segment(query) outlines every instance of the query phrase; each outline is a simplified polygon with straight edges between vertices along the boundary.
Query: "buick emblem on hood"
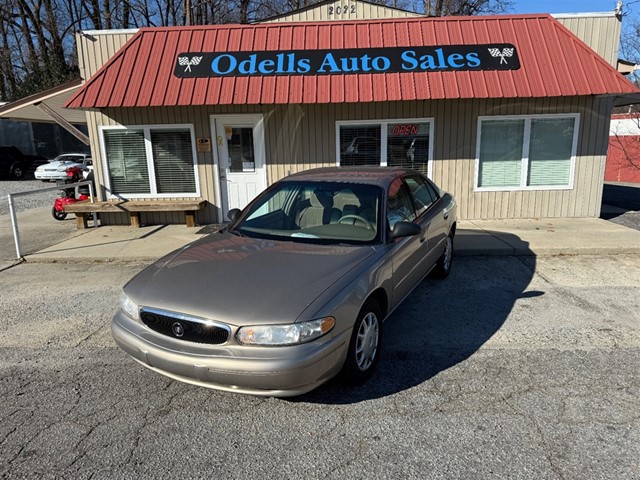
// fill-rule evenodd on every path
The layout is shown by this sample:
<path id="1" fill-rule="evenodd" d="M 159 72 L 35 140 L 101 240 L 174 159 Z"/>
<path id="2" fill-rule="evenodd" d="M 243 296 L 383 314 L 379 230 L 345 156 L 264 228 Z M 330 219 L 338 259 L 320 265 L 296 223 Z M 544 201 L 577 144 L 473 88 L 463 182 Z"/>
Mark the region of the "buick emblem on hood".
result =
<path id="1" fill-rule="evenodd" d="M 172 330 L 175 336 L 177 337 L 181 337 L 183 336 L 185 332 L 185 328 L 184 327 L 181 323 L 177 322 L 175 322 L 172 326 Z"/>

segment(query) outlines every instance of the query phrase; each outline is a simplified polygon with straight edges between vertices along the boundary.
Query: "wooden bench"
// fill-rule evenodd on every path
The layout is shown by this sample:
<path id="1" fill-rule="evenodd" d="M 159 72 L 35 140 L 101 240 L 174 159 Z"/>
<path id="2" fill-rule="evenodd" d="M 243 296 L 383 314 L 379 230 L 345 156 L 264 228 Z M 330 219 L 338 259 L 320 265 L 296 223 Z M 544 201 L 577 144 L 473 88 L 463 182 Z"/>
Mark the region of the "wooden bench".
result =
<path id="1" fill-rule="evenodd" d="M 206 203 L 204 200 L 170 201 L 159 200 L 139 201 L 97 201 L 92 203 L 88 200 L 73 203 L 65 206 L 64 209 L 66 213 L 75 213 L 76 217 L 77 227 L 79 229 L 87 228 L 89 214 L 94 212 L 101 213 L 126 212 L 129 214 L 130 224 L 133 227 L 140 227 L 140 219 L 139 214 L 142 212 L 172 212 L 181 211 L 185 213 L 186 223 L 186 227 L 195 227 L 196 223 L 195 216 L 197 211 L 202 209 Z"/>

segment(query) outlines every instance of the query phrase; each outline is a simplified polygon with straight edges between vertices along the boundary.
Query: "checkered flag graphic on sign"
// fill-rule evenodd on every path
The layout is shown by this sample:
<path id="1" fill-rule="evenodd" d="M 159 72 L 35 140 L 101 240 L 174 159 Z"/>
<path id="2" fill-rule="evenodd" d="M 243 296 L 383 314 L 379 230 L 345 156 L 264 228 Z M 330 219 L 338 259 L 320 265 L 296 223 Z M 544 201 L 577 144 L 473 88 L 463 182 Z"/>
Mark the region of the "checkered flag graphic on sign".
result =
<path id="1" fill-rule="evenodd" d="M 508 63 L 505 57 L 509 58 L 513 56 L 514 52 L 514 48 L 504 48 L 501 50 L 498 48 L 489 48 L 488 50 L 492 57 L 499 57 L 501 58 L 500 63 L 508 64 Z"/>
<path id="2" fill-rule="evenodd" d="M 196 66 L 201 62 L 203 57 L 201 56 L 195 56 L 190 59 L 188 58 L 190 57 L 182 57 L 182 56 L 178 58 L 178 62 L 180 66 L 185 66 L 185 72 L 191 72 L 191 66 Z"/>

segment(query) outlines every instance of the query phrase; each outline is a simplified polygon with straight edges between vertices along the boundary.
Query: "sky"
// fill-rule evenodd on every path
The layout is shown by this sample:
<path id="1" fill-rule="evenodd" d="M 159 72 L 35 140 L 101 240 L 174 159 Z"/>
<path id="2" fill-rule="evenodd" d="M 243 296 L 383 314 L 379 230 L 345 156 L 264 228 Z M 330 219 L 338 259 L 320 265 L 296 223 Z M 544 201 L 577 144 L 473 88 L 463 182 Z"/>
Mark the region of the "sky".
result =
<path id="1" fill-rule="evenodd" d="M 617 4 L 617 0 L 512 0 L 512 7 L 509 13 L 521 14 L 532 13 L 573 13 L 596 12 L 611 12 L 615 10 Z M 640 19 L 640 0 L 628 0 L 623 2 L 623 14 L 622 27 L 624 32 L 626 27 L 637 24 Z"/>
<path id="2" fill-rule="evenodd" d="M 615 10 L 617 4 L 616 0 L 512 0 L 513 6 L 513 13 L 563 13 L 586 12 L 603 12 Z M 630 1 L 623 4 L 629 4 L 628 8 L 636 11 L 640 10 L 640 2 Z M 623 5 L 623 11 L 627 9 Z"/>

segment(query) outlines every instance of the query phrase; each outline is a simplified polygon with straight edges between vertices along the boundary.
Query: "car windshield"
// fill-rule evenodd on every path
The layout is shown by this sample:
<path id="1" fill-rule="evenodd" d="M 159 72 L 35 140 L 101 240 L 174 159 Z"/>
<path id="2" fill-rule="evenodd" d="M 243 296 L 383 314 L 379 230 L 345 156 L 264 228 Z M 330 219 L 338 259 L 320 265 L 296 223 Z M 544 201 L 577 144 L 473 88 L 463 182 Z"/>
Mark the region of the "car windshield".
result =
<path id="1" fill-rule="evenodd" d="M 251 237 L 281 239 L 285 238 L 295 241 L 330 244 L 366 244 L 377 243 L 380 238 L 380 201 L 383 191 L 380 187 L 355 183 L 299 181 L 297 182 L 281 182 L 264 192 L 249 208 L 231 232 Z"/>
<path id="2" fill-rule="evenodd" d="M 57 161 L 62 162 L 81 162 L 82 158 L 82 157 L 78 155 L 74 155 L 62 154 L 50 161 L 53 162 Z"/>

